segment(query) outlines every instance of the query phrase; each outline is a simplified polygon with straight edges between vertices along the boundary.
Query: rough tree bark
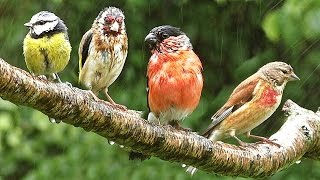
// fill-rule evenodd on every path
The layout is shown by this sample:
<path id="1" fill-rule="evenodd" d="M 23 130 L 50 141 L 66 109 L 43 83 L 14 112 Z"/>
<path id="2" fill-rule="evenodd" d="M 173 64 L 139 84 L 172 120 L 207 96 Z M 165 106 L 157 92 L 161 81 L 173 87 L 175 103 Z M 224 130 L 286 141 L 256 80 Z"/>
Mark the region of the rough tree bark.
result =
<path id="1" fill-rule="evenodd" d="M 74 87 L 70 87 L 63 83 L 53 83 L 37 77 L 33 77 L 28 73 L 18 68 L 11 66 L 0 58 L 0 97 L 16 104 L 31 107 L 38 110 L 51 117 L 59 119 L 68 124 L 83 128 L 87 131 L 91 131 L 134 150 L 148 154 L 162 159 L 168 161 L 182 163 L 196 167 L 202 170 L 228 176 L 257 177 L 264 177 L 269 176 L 291 165 L 303 157 L 320 160 L 320 112 L 315 113 L 309 110 L 303 109 L 289 99 L 283 107 L 287 119 L 285 123 L 279 131 L 270 137 L 270 139 L 276 139 L 276 142 L 282 146 L 280 148 L 267 144 L 256 143 L 244 148 L 220 142 L 215 143 L 194 133 L 175 130 L 169 126 L 160 126 L 149 122 L 141 118 L 139 112 L 132 110 L 125 110 L 112 106 L 109 102 L 97 101 L 90 97 L 88 92 Z"/>

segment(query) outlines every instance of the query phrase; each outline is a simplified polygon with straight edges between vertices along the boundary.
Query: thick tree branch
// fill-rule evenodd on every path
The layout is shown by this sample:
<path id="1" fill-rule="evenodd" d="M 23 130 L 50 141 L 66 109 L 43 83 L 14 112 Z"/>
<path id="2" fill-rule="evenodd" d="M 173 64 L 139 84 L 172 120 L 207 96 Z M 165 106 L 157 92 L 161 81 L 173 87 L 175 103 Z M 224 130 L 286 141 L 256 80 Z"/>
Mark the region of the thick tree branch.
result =
<path id="1" fill-rule="evenodd" d="M 320 115 L 300 107 L 291 101 L 287 101 L 283 109 L 285 113 L 287 120 L 280 130 L 269 139 L 276 139 L 281 148 L 267 144 L 262 144 L 256 143 L 248 147 L 240 147 L 221 142 L 213 143 L 209 140 L 200 136 L 195 133 L 190 133 L 176 130 L 168 126 L 159 126 L 148 122 L 140 117 L 139 113 L 133 110 L 125 111 L 113 106 L 109 103 L 101 101 L 96 101 L 90 97 L 88 92 L 75 88 L 71 88 L 65 84 L 61 83 L 52 83 L 37 77 L 33 77 L 28 73 L 20 69 L 13 67 L 0 58 L 0 96 L 4 99 L 8 100 L 16 104 L 28 106 L 38 110 L 51 117 L 63 120 L 63 122 L 94 132 L 102 136 L 132 149 L 155 156 L 164 160 L 187 164 L 196 167 L 205 171 L 231 176 L 256 177 L 262 177 L 269 176 L 292 164 L 304 156 L 305 157 L 315 159 L 320 159 Z"/>

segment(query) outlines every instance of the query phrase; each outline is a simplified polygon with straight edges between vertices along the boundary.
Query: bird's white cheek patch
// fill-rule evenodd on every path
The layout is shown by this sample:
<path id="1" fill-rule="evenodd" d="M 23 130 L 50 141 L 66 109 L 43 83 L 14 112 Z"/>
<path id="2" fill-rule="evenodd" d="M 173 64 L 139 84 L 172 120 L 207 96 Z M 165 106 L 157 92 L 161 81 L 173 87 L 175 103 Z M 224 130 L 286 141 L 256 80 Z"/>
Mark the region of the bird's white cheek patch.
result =
<path id="1" fill-rule="evenodd" d="M 49 22 L 48 22 L 43 25 L 37 25 L 33 26 L 33 30 L 35 33 L 35 34 L 39 35 L 44 32 L 47 32 L 53 30 L 56 25 L 58 24 L 58 20 L 55 21 Z"/>
<path id="2" fill-rule="evenodd" d="M 33 32 L 34 30 L 35 34 L 40 35 L 41 33 L 46 31 L 46 27 L 43 26 L 45 25 L 35 25 L 33 28 Z"/>

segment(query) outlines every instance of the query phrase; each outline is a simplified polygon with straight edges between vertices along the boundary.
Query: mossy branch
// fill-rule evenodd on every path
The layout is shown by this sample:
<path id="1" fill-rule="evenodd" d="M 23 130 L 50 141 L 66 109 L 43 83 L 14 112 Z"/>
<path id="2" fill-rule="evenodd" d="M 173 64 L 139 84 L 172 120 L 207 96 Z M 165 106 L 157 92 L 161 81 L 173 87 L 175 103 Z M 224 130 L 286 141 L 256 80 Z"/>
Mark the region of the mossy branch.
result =
<path id="1" fill-rule="evenodd" d="M 0 58 L 0 96 L 5 99 L 19 105 L 22 105 L 34 108 L 53 118 L 59 119 L 68 124 L 83 128 L 87 131 L 91 131 L 134 150 L 148 154 L 162 159 L 168 161 L 182 163 L 196 167 L 202 170 L 228 176 L 257 177 L 262 177 L 269 176 L 289 166 L 294 163 L 302 157 L 311 158 L 316 160 L 320 159 L 320 113 L 315 113 L 309 110 L 303 109 L 290 100 L 286 102 L 283 109 L 287 120 L 279 131 L 270 137 L 270 139 L 276 139 L 276 142 L 281 145 L 281 148 L 267 144 L 256 143 L 251 146 L 243 148 L 221 142 L 214 143 L 207 139 L 200 136 L 195 133 L 190 133 L 174 129 L 169 126 L 161 126 L 150 123 L 140 117 L 140 113 L 134 110 L 130 110 L 126 111 L 114 106 L 107 102 L 100 101 L 96 101 L 90 96 L 88 92 L 74 87 L 72 88 L 63 83 L 53 83 L 40 78 L 31 76 L 30 74 L 18 68 L 11 66 Z"/>

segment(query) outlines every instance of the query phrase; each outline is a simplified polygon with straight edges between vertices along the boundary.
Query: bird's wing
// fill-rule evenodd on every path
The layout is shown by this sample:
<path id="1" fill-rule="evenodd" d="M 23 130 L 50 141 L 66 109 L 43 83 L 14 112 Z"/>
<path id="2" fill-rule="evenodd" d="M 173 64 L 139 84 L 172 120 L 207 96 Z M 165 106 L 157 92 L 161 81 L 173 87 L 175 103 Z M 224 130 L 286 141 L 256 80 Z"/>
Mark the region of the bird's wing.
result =
<path id="1" fill-rule="evenodd" d="M 88 30 L 83 36 L 80 43 L 79 48 L 78 55 L 79 53 L 79 71 L 81 71 L 83 66 L 84 65 L 86 60 L 88 56 L 89 47 L 92 40 L 92 31 L 90 30 Z"/>
<path id="2" fill-rule="evenodd" d="M 149 102 L 149 79 L 147 75 L 147 82 L 146 86 L 147 98 L 147 104 L 149 112 L 151 112 Z"/>
<path id="3" fill-rule="evenodd" d="M 236 87 L 226 103 L 212 116 L 212 122 L 209 126 L 204 132 L 203 135 L 205 136 L 210 134 L 211 130 L 230 115 L 230 114 L 238 109 L 244 104 L 248 102 L 252 99 L 254 92 L 254 90 L 258 83 L 260 79 L 255 75 L 252 75 L 241 83 Z"/>

